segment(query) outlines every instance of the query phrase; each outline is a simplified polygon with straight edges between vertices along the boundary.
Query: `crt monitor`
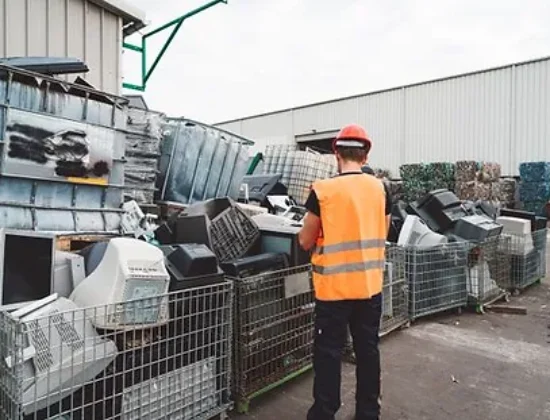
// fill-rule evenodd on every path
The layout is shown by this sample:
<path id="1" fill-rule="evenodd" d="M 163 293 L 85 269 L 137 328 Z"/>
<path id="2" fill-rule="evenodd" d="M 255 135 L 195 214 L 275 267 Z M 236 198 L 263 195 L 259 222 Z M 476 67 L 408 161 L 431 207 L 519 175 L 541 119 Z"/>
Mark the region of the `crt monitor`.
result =
<path id="1" fill-rule="evenodd" d="M 70 298 L 80 307 L 97 307 L 97 315 L 92 321 L 95 327 L 106 330 L 122 330 L 153 327 L 165 324 L 168 320 L 168 293 L 170 278 L 164 263 L 164 254 L 158 247 L 136 239 L 126 238 L 114 238 L 109 241 L 103 257 L 94 271 L 85 279 L 77 285 Z"/>
<path id="2" fill-rule="evenodd" d="M 440 245 L 446 244 L 448 241 L 446 237 L 431 230 L 426 224 L 426 223 L 417 216 L 409 215 L 406 218 L 398 238 L 398 245 L 403 246 L 434 247 Z"/>
<path id="3" fill-rule="evenodd" d="M 310 253 L 302 249 L 298 240 L 298 233 L 301 227 L 293 226 L 281 226 L 277 228 L 260 228 L 260 240 L 262 253 L 284 253 L 289 256 L 289 266 L 299 266 L 307 264 L 310 262 Z"/>

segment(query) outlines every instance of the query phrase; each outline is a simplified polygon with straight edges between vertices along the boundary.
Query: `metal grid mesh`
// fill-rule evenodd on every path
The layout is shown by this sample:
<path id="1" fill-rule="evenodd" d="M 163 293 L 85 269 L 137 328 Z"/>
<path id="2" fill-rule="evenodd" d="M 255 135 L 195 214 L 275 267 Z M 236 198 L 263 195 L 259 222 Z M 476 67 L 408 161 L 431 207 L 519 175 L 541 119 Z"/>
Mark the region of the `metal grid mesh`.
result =
<path id="1" fill-rule="evenodd" d="M 23 342 L 21 341 L 22 331 L 21 325 L 10 318 L 7 314 L 0 312 L 0 419 L 18 419 L 22 417 L 20 405 L 23 385 L 21 368 L 23 357 Z M 11 361 L 9 366 L 6 361 Z"/>
<path id="2" fill-rule="evenodd" d="M 14 314 L 1 313 L 2 339 L 0 347 L 2 352 L 0 396 L 2 420 L 35 420 L 68 418 L 85 420 L 134 419 L 148 420 L 165 419 L 208 419 L 230 408 L 230 391 L 232 316 L 232 285 L 230 281 L 215 285 L 184 290 L 167 295 L 170 308 L 170 320 L 161 326 L 138 329 L 128 324 L 118 331 L 97 330 L 93 326 L 99 313 L 109 312 L 103 307 L 80 309 L 66 299 L 58 299 L 33 320 L 33 315 L 13 319 Z M 129 305 L 118 305 L 116 309 L 137 311 L 151 303 L 138 300 Z M 15 353 L 17 357 L 6 366 L 5 357 Z M 167 299 L 155 299 L 154 302 L 161 302 Z M 74 309 L 58 310 L 62 307 Z"/>
<path id="3" fill-rule="evenodd" d="M 468 298 L 467 287 L 468 278 L 467 271 L 467 265 L 468 245 L 463 243 L 450 243 L 445 245 L 433 248 L 405 247 L 405 270 L 409 286 L 409 304 L 410 318 L 413 319 L 455 308 L 466 306 Z"/>
<path id="4" fill-rule="evenodd" d="M 293 197 L 299 204 L 303 205 L 306 201 L 313 183 L 318 180 L 330 178 L 336 174 L 337 170 L 336 160 L 334 155 L 323 155 L 305 151 L 303 152 L 297 152 L 292 166 L 288 189 L 289 195 Z"/>
<path id="5" fill-rule="evenodd" d="M 542 229 L 525 235 L 517 235 L 503 234 L 500 241 L 499 250 L 508 261 L 507 267 L 510 272 L 510 276 L 500 286 L 510 290 L 521 290 L 544 278 L 546 274 L 547 229 Z"/>
<path id="6" fill-rule="evenodd" d="M 236 313 L 235 317 L 234 364 L 233 389 L 236 400 L 242 401 L 312 363 L 312 356 L 314 309 L 314 299 L 311 287 L 311 266 L 307 265 L 240 279 L 234 278 L 236 301 L 235 307 Z"/>
<path id="7" fill-rule="evenodd" d="M 405 254 L 404 249 L 394 245 L 388 245 L 386 248 L 386 265 L 384 274 L 383 293 L 382 314 L 380 328 L 380 335 L 383 336 L 409 322 L 408 293 L 408 288 L 405 270 Z"/>
<path id="8" fill-rule="evenodd" d="M 473 304 L 478 305 L 490 302 L 504 296 L 505 292 L 502 285 L 507 283 L 510 276 L 510 270 L 509 259 L 504 253 L 499 252 L 500 236 L 491 238 L 480 244 L 472 244 L 468 254 L 468 295 L 469 301 Z"/>

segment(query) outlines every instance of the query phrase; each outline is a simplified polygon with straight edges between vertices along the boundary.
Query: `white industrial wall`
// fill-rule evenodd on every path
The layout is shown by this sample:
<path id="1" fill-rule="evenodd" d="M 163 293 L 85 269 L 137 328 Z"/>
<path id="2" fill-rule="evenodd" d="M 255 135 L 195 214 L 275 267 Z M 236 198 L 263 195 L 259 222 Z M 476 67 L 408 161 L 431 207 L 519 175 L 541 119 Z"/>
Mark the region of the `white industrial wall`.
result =
<path id="1" fill-rule="evenodd" d="M 87 0 L 0 0 L 0 56 L 45 56 L 74 57 L 82 60 L 90 67 L 90 72 L 82 76 L 96 88 L 112 93 L 119 94 L 121 90 L 122 19 Z"/>
<path id="2" fill-rule="evenodd" d="M 217 125 L 258 142 L 254 150 L 263 150 L 269 143 L 293 143 L 296 137 L 316 132 L 333 131 L 348 123 L 357 122 L 364 125 L 372 136 L 374 145 L 370 160 L 373 166 L 390 169 L 397 176 L 400 164 L 470 159 L 500 162 L 505 175 L 517 175 L 519 162 L 550 159 L 550 59 L 528 62 L 497 69 L 371 94 L 264 115 Z"/>

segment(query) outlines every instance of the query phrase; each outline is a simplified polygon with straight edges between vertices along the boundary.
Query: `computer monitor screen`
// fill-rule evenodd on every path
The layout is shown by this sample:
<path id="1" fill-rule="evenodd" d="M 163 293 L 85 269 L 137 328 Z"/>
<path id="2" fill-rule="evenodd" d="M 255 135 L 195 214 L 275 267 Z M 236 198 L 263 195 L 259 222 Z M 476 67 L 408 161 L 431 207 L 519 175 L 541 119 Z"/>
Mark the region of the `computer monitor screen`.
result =
<path id="1" fill-rule="evenodd" d="M 269 234 L 263 233 L 261 237 L 261 246 L 263 251 L 277 253 L 285 253 L 290 256 L 292 253 L 292 248 L 293 242 L 292 238 L 278 235 L 274 234 Z"/>
<path id="2" fill-rule="evenodd" d="M 54 292 L 52 284 L 54 260 L 55 237 L 46 234 L 42 235 L 33 233 L 27 234 L 23 232 L 7 231 L 1 230 L 0 235 L 0 252 L 3 256 L 3 271 L 0 280 L 1 284 L 0 305 L 9 305 L 42 299 Z"/>

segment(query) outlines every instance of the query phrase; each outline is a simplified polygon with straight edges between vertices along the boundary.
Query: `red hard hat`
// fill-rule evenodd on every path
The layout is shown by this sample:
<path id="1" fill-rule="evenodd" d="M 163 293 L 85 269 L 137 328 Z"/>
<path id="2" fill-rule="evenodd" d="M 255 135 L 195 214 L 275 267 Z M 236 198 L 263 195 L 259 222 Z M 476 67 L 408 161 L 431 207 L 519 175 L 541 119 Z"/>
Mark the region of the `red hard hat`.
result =
<path id="1" fill-rule="evenodd" d="M 339 146 L 345 147 L 349 147 L 366 148 L 370 149 L 372 143 L 365 129 L 357 124 L 352 124 L 346 126 L 342 128 L 334 140 L 332 145 L 334 150 Z"/>

